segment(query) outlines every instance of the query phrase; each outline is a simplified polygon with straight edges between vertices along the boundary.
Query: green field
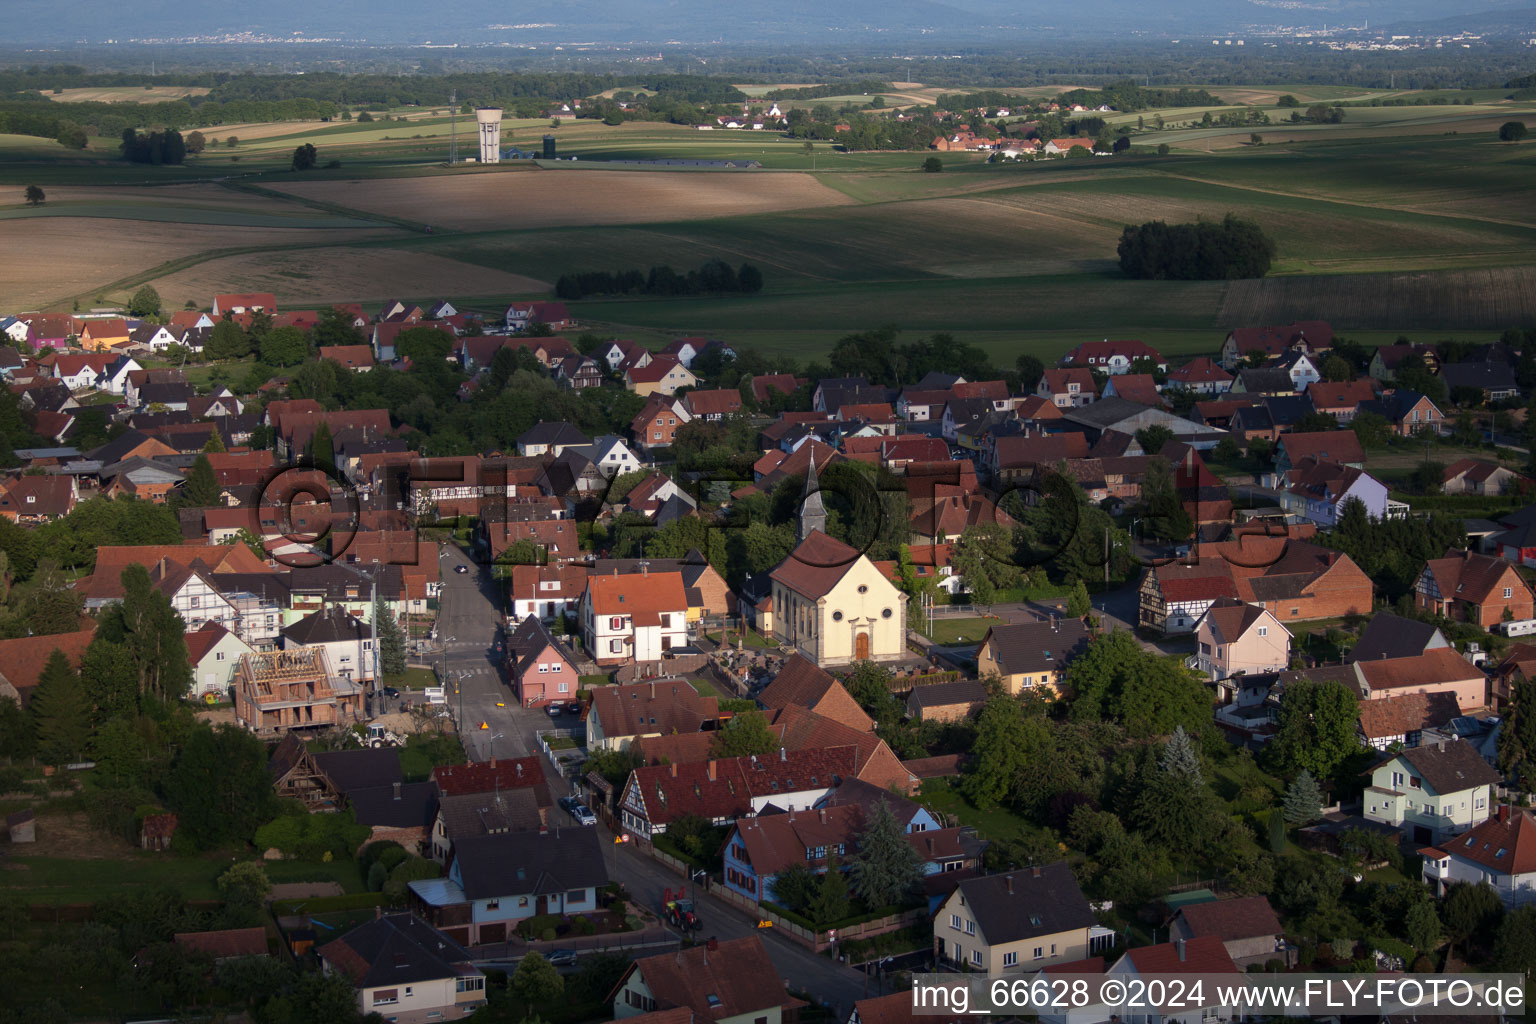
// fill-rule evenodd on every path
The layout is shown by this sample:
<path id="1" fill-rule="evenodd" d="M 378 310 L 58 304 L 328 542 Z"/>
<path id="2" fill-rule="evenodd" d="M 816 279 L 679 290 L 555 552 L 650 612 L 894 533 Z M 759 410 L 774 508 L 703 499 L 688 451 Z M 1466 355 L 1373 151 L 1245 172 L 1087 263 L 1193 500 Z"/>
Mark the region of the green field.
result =
<path id="1" fill-rule="evenodd" d="M 131 167 L 111 158 L 110 140 L 75 154 L 45 140 L 0 135 L 0 181 L 57 185 L 171 182 L 231 176 L 232 201 L 188 204 L 169 194 L 63 196 L 40 208 L 0 204 L 0 219 L 163 222 L 224 228 L 219 251 L 244 252 L 331 246 L 398 248 L 548 281 L 573 270 L 695 266 L 707 259 L 757 263 L 767 280 L 761 296 L 672 300 L 594 297 L 574 304 L 579 316 L 601 329 L 651 342 L 678 333 L 705 333 L 810 358 L 842 333 L 889 321 L 910 332 L 947 331 L 983 345 L 1006 361 L 1022 350 L 1049 354 L 1091 337 L 1142 337 L 1174 356 L 1210 350 L 1233 325 L 1322 317 L 1352 336 L 1380 340 L 1420 331 L 1483 337 L 1536 318 L 1536 145 L 1499 145 L 1488 124 L 1533 110 L 1478 94 L 1473 106 L 1350 107 L 1342 125 L 1270 125 L 1261 146 L 1247 144 L 1248 128 L 1149 131 L 1133 136 L 1133 152 L 1113 158 L 989 164 L 974 154 L 943 154 L 944 173 L 920 174 L 917 153 L 840 153 L 767 134 L 647 123 L 507 121 L 507 142 L 530 148 L 551 131 L 565 160 L 544 170 L 599 167 L 604 160 L 680 157 L 761 161 L 767 169 L 808 170 L 852 205 L 634 224 L 521 229 L 514 223 L 426 235 L 417 209 L 359 212 L 331 193 L 320 203 L 260 188 L 300 180 L 511 173 L 514 168 L 445 168 L 447 118 L 414 109 L 411 121 L 243 126 L 204 130 L 210 141 L 247 131 L 238 148 L 213 147 L 181 168 Z M 1278 244 L 1270 278 L 1235 282 L 1142 282 L 1123 279 L 1115 264 L 1115 242 L 1127 222 L 1220 218 L 1229 212 L 1259 222 Z M 151 266 L 102 266 L 98 287 L 118 297 L 156 274 Z M 298 142 L 313 142 L 340 170 L 315 169 L 296 179 L 285 163 Z M 299 240 L 242 245 L 242 232 L 287 226 L 310 228 Z M 1211 89 L 1228 100 L 1272 104 L 1280 89 L 1255 86 Z M 1341 88 L 1286 89 L 1306 101 L 1393 95 Z M 337 240 L 331 231 L 387 225 L 410 233 Z M 499 302 L 509 295 L 448 295 L 470 306 Z M 1150 152 L 1161 141 L 1174 148 L 1167 158 Z M 461 126 L 461 151 L 469 151 L 470 134 Z"/>

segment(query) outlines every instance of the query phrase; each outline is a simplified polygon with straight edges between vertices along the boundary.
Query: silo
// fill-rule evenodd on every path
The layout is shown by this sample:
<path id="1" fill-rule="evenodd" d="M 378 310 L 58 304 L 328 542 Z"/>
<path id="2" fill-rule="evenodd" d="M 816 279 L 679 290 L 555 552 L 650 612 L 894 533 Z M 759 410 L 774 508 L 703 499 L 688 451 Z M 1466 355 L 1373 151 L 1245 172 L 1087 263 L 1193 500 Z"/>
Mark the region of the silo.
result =
<path id="1" fill-rule="evenodd" d="M 475 110 L 479 131 L 479 162 L 483 164 L 499 163 L 500 157 L 500 127 L 503 109 L 486 107 Z"/>
<path id="2" fill-rule="evenodd" d="M 556 137 L 550 133 L 543 136 L 543 159 L 549 160 L 553 160 L 557 159 L 556 152 Z"/>

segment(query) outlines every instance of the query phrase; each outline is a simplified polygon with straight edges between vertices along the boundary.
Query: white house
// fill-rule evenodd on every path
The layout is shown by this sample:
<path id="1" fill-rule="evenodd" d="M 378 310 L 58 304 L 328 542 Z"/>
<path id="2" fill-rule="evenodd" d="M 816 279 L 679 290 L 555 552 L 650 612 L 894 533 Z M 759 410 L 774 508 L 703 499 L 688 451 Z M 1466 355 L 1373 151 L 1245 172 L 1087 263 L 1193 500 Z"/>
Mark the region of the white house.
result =
<path id="1" fill-rule="evenodd" d="M 1389 500 L 1387 486 L 1363 470 L 1341 464 L 1308 458 L 1287 474 L 1287 487 L 1280 492 L 1281 507 L 1288 512 L 1298 514 L 1321 529 L 1331 528 L 1337 521 L 1345 503 L 1352 499 L 1360 500 L 1371 519 L 1382 520 L 1406 515 L 1407 505 Z"/>
<path id="2" fill-rule="evenodd" d="M 128 374 L 143 368 L 133 358 L 125 356 L 120 356 L 105 369 L 98 379 L 98 385 L 105 390 L 113 394 L 122 395 L 126 394 Z"/>
<path id="3" fill-rule="evenodd" d="M 205 623 L 213 622 L 230 631 L 237 629 L 238 611 L 233 602 L 224 596 L 214 584 L 210 573 L 200 562 L 191 566 L 169 568 L 156 582 L 157 588 L 167 595 L 173 608 L 182 618 L 189 633 L 202 628 Z"/>
<path id="4" fill-rule="evenodd" d="M 1452 881 L 1491 885 L 1510 909 L 1536 901 L 1536 824 L 1527 810 L 1500 804 L 1494 816 L 1471 830 L 1419 851 L 1423 858 L 1422 877 L 1441 896 Z"/>
<path id="5" fill-rule="evenodd" d="M 643 469 L 645 464 L 623 439 L 615 435 L 601 435 L 583 452 L 599 469 L 610 480 L 617 476 Z"/>
<path id="6" fill-rule="evenodd" d="M 370 627 L 352 615 L 341 605 L 327 605 L 316 612 L 281 630 L 282 647 L 286 650 L 302 647 L 319 647 L 325 650 L 327 662 L 333 673 L 355 683 L 372 681 L 374 677 L 374 655 Z"/>
<path id="7" fill-rule="evenodd" d="M 208 621 L 199 629 L 186 635 L 189 663 L 192 667 L 192 683 L 190 697 L 200 700 L 211 696 L 222 698 L 227 696 L 241 655 L 254 653 L 254 649 L 239 637 L 214 621 Z"/>
<path id="8" fill-rule="evenodd" d="M 1471 744 L 1459 740 L 1418 746 L 1387 756 L 1371 769 L 1372 784 L 1363 792 L 1363 816 L 1368 820 L 1389 824 L 1409 833 L 1415 843 L 1432 844 L 1485 822 L 1490 816 L 1496 786 L 1503 782 L 1500 774 L 1486 763 Z"/>
<path id="9" fill-rule="evenodd" d="M 346 977 L 356 991 L 358 1012 L 363 1015 L 378 1014 L 389 1020 L 404 1022 L 448 1021 L 466 1018 L 486 1003 L 484 974 L 470 962 L 472 957 L 454 938 L 409 913 L 379 916 L 316 949 L 325 975 Z"/>
<path id="10" fill-rule="evenodd" d="M 589 576 L 579 612 L 584 646 L 599 665 L 613 665 L 631 661 L 658 661 L 668 651 L 686 645 L 688 604 L 681 572 L 638 573 Z"/>

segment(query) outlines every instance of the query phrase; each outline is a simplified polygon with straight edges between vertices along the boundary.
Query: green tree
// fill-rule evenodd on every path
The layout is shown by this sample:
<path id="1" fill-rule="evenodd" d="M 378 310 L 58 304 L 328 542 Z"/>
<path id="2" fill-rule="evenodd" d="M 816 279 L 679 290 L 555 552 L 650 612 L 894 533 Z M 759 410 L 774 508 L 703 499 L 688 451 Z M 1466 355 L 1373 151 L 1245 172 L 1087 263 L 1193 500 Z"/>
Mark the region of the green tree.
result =
<path id="1" fill-rule="evenodd" d="M 1361 749 L 1358 734 L 1359 700 L 1347 687 L 1335 681 L 1300 679 L 1287 685 L 1284 699 L 1279 710 L 1275 738 L 1267 745 L 1266 754 L 1271 765 L 1282 774 L 1299 773 L 1304 768 L 1318 778 L 1328 778 L 1345 761 Z"/>
<path id="2" fill-rule="evenodd" d="M 1030 753 L 1030 732 L 1021 704 L 1010 695 L 1000 694 L 988 700 L 977 716 L 976 738 L 972 746 L 969 767 L 960 784 L 961 791 L 977 809 L 988 810 L 1002 802 L 1012 790 L 1018 776 L 1027 764 Z"/>
<path id="3" fill-rule="evenodd" d="M 263 361 L 273 366 L 292 366 L 300 364 L 311 356 L 309 339 L 298 327 L 284 326 L 269 331 L 260 341 L 260 356 Z"/>
<path id="4" fill-rule="evenodd" d="M 146 569 L 142 565 L 130 564 L 121 572 L 124 597 L 100 616 L 97 637 L 122 645 L 138 681 L 141 696 L 167 702 L 180 699 L 190 687 L 191 675 L 185 638 L 185 624 L 165 593 L 154 586 Z"/>
<path id="5" fill-rule="evenodd" d="M 1362 447 L 1368 449 L 1377 449 L 1384 448 L 1390 443 L 1391 433 L 1391 425 L 1383 415 L 1366 410 L 1358 412 L 1350 424 L 1350 428 L 1356 435 Z"/>
<path id="6" fill-rule="evenodd" d="M 1171 151 L 1171 147 L 1166 143 L 1159 143 L 1156 149 L 1157 155 L 1161 157 L 1168 156 Z"/>
<path id="7" fill-rule="evenodd" d="M 209 359 L 226 360 L 240 359 L 250 354 L 251 349 L 249 339 L 239 325 L 231 320 L 222 320 L 214 325 L 205 344 L 204 353 Z"/>
<path id="8" fill-rule="evenodd" d="M 1479 883 L 1453 882 L 1447 886 L 1442 906 L 1443 922 L 1446 934 L 1452 943 L 1471 943 L 1473 936 L 1487 936 L 1494 931 L 1505 909 L 1497 891 L 1490 886 Z"/>
<path id="9" fill-rule="evenodd" d="M 259 825 L 272 817 L 273 797 L 265 747 L 254 735 L 230 723 L 211 728 L 201 723 L 191 731 L 164 783 L 167 804 L 179 817 L 178 841 L 184 839 L 195 849 L 209 849 L 232 840 L 250 840 Z"/>
<path id="10" fill-rule="evenodd" d="M 33 720 L 38 756 L 47 763 L 57 765 L 79 760 L 84 756 L 90 735 L 89 712 L 80 678 L 60 650 L 54 649 L 43 668 L 31 699 L 29 709 Z"/>
<path id="11" fill-rule="evenodd" d="M 821 929 L 847 917 L 851 910 L 847 878 L 834 857 L 829 857 L 826 871 L 822 875 L 817 885 L 815 893 L 806 910 L 807 914 Z"/>
<path id="12" fill-rule="evenodd" d="M 333 438 L 328 423 L 322 419 L 318 424 L 306 448 L 306 454 L 317 467 L 335 473 L 335 458 Z"/>
<path id="13" fill-rule="evenodd" d="M 943 171 L 943 162 L 938 156 L 930 156 L 924 160 L 922 167 L 923 171 L 930 173 L 937 173 Z"/>
<path id="14" fill-rule="evenodd" d="M 205 453 L 223 453 L 227 452 L 227 448 L 217 428 L 210 429 L 209 439 L 204 445 L 201 451 Z"/>
<path id="15" fill-rule="evenodd" d="M 877 908 L 904 902 L 920 885 L 922 876 L 916 852 L 908 842 L 887 801 L 882 798 L 871 812 L 859 837 L 857 850 L 850 862 L 850 875 L 855 890 L 869 908 Z"/>
<path id="16" fill-rule="evenodd" d="M 232 906 L 247 916 L 254 917 L 271 892 L 272 885 L 260 861 L 241 861 L 234 864 L 218 877 L 217 886 L 222 901 L 228 906 Z"/>
<path id="17" fill-rule="evenodd" d="M 1502 124 L 1498 131 L 1498 138 L 1503 142 L 1517 143 L 1525 139 L 1528 134 L 1528 129 L 1525 123 L 1520 121 L 1510 121 Z"/>
<path id="18" fill-rule="evenodd" d="M 1144 650 L 1132 634 L 1124 630 L 1107 633 L 1091 641 L 1066 672 L 1073 695 L 1069 718 L 1082 723 L 1107 719 L 1121 723 L 1134 736 L 1169 735 L 1181 724 L 1190 733 L 1200 732 L 1209 722 L 1213 700 L 1205 685 L 1176 658 Z"/>
<path id="19" fill-rule="evenodd" d="M 1155 424 L 1136 431 L 1135 437 L 1138 444 L 1146 455 L 1158 455 L 1169 441 L 1173 440 L 1175 436 L 1171 429 L 1160 424 Z"/>
<path id="20" fill-rule="evenodd" d="M 28 205 L 35 206 L 43 204 L 46 200 L 46 195 L 44 190 L 40 186 L 34 185 L 27 185 L 24 191 L 24 197 Z"/>
<path id="21" fill-rule="evenodd" d="M 145 284 L 136 291 L 131 298 L 128 305 L 128 310 L 131 315 L 142 318 L 155 316 L 160 313 L 162 305 L 159 293 L 151 285 Z"/>
<path id="22" fill-rule="evenodd" d="M 1335 382 L 1341 382 L 1353 380 L 1355 373 L 1354 368 L 1349 361 L 1336 354 L 1331 354 L 1323 360 L 1319 370 L 1324 380 Z"/>
<path id="23" fill-rule="evenodd" d="M 15 699 L 7 696 L 0 696 L 0 754 L 8 763 L 31 756 L 35 749 L 35 735 L 31 720 Z"/>
<path id="24" fill-rule="evenodd" d="M 1202 849 L 1214 840 L 1225 820 L 1223 810 L 1212 792 L 1203 782 L 1198 764 L 1187 737 L 1179 730 L 1171 737 L 1150 776 L 1144 780 L 1133 810 L 1133 818 L 1140 832 L 1153 842 L 1165 848 Z"/>
<path id="25" fill-rule="evenodd" d="M 1504 723 L 1498 740 L 1498 760 L 1500 769 L 1510 780 L 1519 780 L 1529 788 L 1525 781 L 1531 776 L 1532 766 L 1536 764 L 1536 681 L 1520 674 L 1515 679 L 1511 688 L 1511 700 L 1504 713 Z"/>
<path id="26" fill-rule="evenodd" d="M 311 169 L 316 165 L 317 153 L 315 146 L 309 143 L 305 143 L 295 148 L 292 157 L 291 166 L 294 171 L 303 171 Z"/>
<path id="27" fill-rule="evenodd" d="M 508 984 L 509 990 L 523 1001 L 526 1011 L 531 1012 L 535 1004 L 552 1000 L 564 991 L 564 980 L 555 967 L 538 951 L 531 951 L 522 957 Z"/>
<path id="28" fill-rule="evenodd" d="M 764 756 L 778 749 L 780 741 L 770 728 L 764 715 L 756 710 L 736 713 L 716 734 L 712 744 L 713 756 L 720 758 L 750 756 Z"/>
<path id="29" fill-rule="evenodd" d="M 902 707 L 891 691 L 892 676 L 889 670 L 872 661 L 864 660 L 855 663 L 844 684 L 849 693 L 877 723 L 886 724 L 896 721 L 902 713 Z"/>
<path id="30" fill-rule="evenodd" d="M 205 150 L 207 145 L 207 138 L 200 132 L 196 131 L 192 131 L 185 138 L 184 144 L 186 152 L 194 155 L 199 154 Z"/>
<path id="31" fill-rule="evenodd" d="M 394 615 L 381 608 L 378 618 L 378 638 L 381 670 L 388 675 L 402 675 L 406 669 L 406 641 L 403 630 Z"/>
<path id="32" fill-rule="evenodd" d="M 1308 770 L 1304 769 L 1292 780 L 1285 793 L 1283 809 L 1284 820 L 1291 825 L 1306 825 L 1318 820 L 1322 813 L 1322 794 L 1316 780 Z"/>
<path id="33" fill-rule="evenodd" d="M 954 573 L 964 578 L 966 588 L 973 602 L 982 605 L 989 605 L 998 599 L 998 592 L 1017 586 L 1023 574 L 1014 557 L 1014 538 L 1010 530 L 997 523 L 983 523 L 966 527 L 953 544 L 951 558 Z"/>
<path id="34" fill-rule="evenodd" d="M 1420 953 L 1426 955 L 1431 953 L 1439 946 L 1442 935 L 1442 927 L 1433 903 L 1428 900 L 1420 900 L 1408 912 L 1404 920 L 1405 934 L 1410 944 Z"/>
<path id="35" fill-rule="evenodd" d="M 1091 599 L 1085 583 L 1079 579 L 1074 586 L 1067 599 L 1066 609 L 1069 616 L 1080 617 L 1088 615 L 1092 609 Z"/>
<path id="36" fill-rule="evenodd" d="M 213 507 L 220 504 L 221 488 L 210 462 L 204 454 L 198 454 L 180 490 L 180 502 L 183 507 L 200 509 Z"/>

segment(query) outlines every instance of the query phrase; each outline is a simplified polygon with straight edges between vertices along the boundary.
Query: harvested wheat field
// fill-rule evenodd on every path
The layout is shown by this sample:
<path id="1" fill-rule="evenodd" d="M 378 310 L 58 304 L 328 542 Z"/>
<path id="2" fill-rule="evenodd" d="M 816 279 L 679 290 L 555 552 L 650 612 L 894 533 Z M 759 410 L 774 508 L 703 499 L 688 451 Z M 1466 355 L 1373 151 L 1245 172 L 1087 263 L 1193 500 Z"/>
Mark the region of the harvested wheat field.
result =
<path id="1" fill-rule="evenodd" d="M 202 224 L 153 223 L 127 230 L 121 221 L 94 218 L 50 217 L 5 221 L 6 273 L 0 277 L 0 308 L 23 310 L 42 309 L 77 295 L 84 295 L 120 279 L 196 253 L 239 246 L 310 244 L 319 237 L 313 230 L 294 228 L 239 228 Z M 390 236 L 387 230 L 328 231 L 324 238 L 343 241 Z M 219 290 L 227 290 L 228 282 L 222 282 Z M 175 296 L 178 305 L 185 296 Z"/>
<path id="2" fill-rule="evenodd" d="M 209 260 L 149 282 L 165 297 L 204 296 L 239 285 L 242 290 L 273 291 L 286 308 L 336 301 L 358 301 L 402 295 L 502 295 L 547 292 L 550 284 L 532 278 L 413 251 L 368 246 L 355 248 L 327 247 L 237 255 Z"/>
<path id="3" fill-rule="evenodd" d="M 531 173 L 477 174 L 466 176 L 318 182 L 275 186 L 285 192 L 369 212 L 383 213 L 458 230 L 515 230 L 552 227 L 637 224 L 778 212 L 853 204 L 852 199 L 804 174 L 763 172 L 689 172 L 552 169 Z"/>
<path id="4" fill-rule="evenodd" d="M 189 86 L 125 86 L 121 87 L 97 87 L 67 88 L 56 94 L 51 90 L 37 90 L 40 94 L 52 101 L 63 102 L 123 102 L 138 103 L 172 101 L 194 96 L 206 95 L 209 91 L 207 87 Z"/>

